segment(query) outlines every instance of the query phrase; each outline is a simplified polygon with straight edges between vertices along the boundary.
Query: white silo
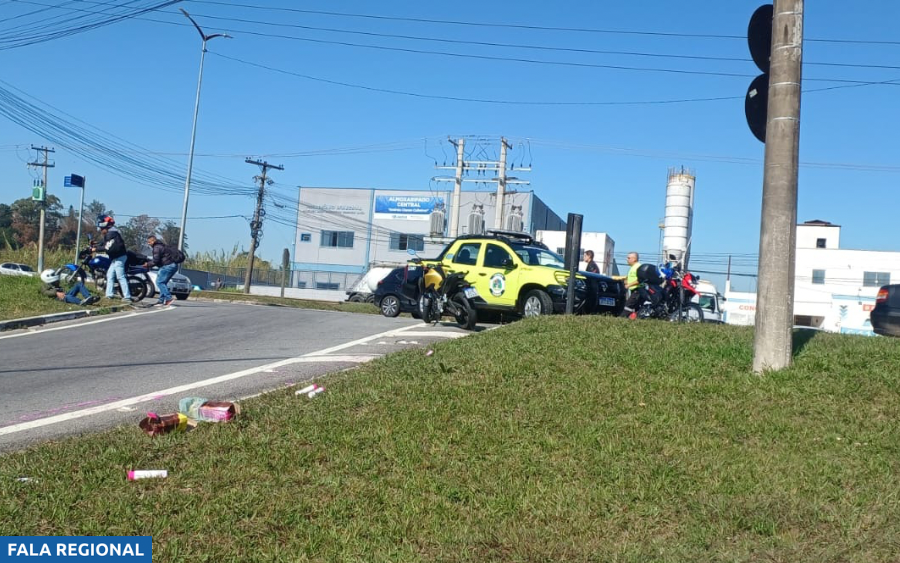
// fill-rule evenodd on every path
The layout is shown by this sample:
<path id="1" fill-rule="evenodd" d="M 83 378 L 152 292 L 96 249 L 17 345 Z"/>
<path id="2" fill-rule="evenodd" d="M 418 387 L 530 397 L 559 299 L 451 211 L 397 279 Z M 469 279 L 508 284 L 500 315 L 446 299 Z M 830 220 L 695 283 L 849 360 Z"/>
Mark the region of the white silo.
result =
<path id="1" fill-rule="evenodd" d="M 667 185 L 663 240 L 663 257 L 666 262 L 670 254 L 674 254 L 677 260 L 682 260 L 685 268 L 687 268 L 691 241 L 695 182 L 695 176 L 692 170 L 681 168 L 669 168 Z"/>

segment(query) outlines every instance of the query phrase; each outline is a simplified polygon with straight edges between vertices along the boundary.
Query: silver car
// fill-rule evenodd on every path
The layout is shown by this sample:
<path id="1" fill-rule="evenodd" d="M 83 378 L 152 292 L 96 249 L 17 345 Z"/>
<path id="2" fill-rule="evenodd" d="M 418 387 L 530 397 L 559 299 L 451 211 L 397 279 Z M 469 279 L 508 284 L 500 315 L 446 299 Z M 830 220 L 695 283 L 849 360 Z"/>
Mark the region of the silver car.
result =
<path id="1" fill-rule="evenodd" d="M 36 274 L 34 270 L 29 266 L 25 264 L 8 262 L 0 264 L 0 275 L 10 275 L 34 277 Z"/>
<path id="2" fill-rule="evenodd" d="M 175 273 L 168 283 L 169 290 L 176 299 L 181 300 L 186 300 L 192 291 L 192 284 L 190 279 L 186 276 L 180 273 Z M 157 282 L 158 270 L 149 270 L 148 275 L 153 283 L 153 287 L 148 289 L 148 298 L 152 298 L 159 294 L 159 289 Z"/>

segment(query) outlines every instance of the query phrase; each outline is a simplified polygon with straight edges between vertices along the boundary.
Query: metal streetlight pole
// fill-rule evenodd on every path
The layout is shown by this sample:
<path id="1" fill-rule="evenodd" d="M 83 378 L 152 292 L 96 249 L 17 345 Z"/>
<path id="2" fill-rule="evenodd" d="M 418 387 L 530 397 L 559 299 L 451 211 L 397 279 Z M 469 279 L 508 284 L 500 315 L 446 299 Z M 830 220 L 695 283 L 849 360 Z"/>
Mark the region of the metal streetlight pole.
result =
<path id="1" fill-rule="evenodd" d="M 207 43 L 211 39 L 219 37 L 230 38 L 232 37 L 226 34 L 218 34 L 206 35 L 195 21 L 183 8 L 179 10 L 188 18 L 198 31 L 202 39 L 202 47 L 196 97 L 192 127 L 188 165 L 185 186 L 181 226 L 179 234 L 178 248 L 183 251 L 186 225 L 189 194 L 192 171 L 192 167 L 199 107 L 204 63 Z"/>

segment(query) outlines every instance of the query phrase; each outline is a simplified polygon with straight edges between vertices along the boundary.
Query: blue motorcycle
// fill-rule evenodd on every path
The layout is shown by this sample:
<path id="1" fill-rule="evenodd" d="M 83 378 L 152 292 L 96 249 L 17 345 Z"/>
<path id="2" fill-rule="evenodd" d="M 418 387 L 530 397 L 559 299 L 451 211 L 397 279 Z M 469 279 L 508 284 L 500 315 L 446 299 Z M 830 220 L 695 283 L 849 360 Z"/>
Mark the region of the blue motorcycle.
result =
<path id="1" fill-rule="evenodd" d="M 98 289 L 105 291 L 107 280 L 107 274 L 111 261 L 109 257 L 103 254 L 95 254 L 93 247 L 88 247 L 79 252 L 78 257 L 80 264 L 69 263 L 60 269 L 62 278 L 70 283 L 76 280 L 84 283 L 87 277 L 85 268 L 89 271 Z M 152 281 L 147 274 L 148 269 L 142 265 L 147 261 L 148 257 L 129 251 L 126 263 L 126 276 L 132 300 L 136 302 L 140 301 L 148 295 L 148 288 L 151 287 Z M 117 278 L 115 283 L 114 294 L 123 295 Z"/>

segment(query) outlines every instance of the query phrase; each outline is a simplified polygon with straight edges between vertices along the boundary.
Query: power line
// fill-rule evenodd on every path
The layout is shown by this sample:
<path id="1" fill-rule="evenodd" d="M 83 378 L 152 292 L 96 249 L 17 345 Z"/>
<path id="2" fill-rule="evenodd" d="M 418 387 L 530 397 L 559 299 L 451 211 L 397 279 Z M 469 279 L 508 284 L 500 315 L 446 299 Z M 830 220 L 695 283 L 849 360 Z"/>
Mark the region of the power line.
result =
<path id="1" fill-rule="evenodd" d="M 361 84 L 332 80 L 278 68 L 268 65 L 252 62 L 210 51 L 210 54 L 236 62 L 270 71 L 318 82 L 375 92 L 419 98 L 464 102 L 506 105 L 553 106 L 595 106 L 618 105 L 642 105 L 671 104 L 741 99 L 745 96 L 731 96 L 685 99 L 634 101 L 601 101 L 597 102 L 585 101 L 560 102 L 548 101 L 538 101 L 504 100 L 427 94 L 367 86 Z"/>
<path id="2" fill-rule="evenodd" d="M 508 56 L 498 56 L 455 52 L 358 43 L 286 35 L 238 29 L 220 28 L 221 31 L 254 36 L 333 45 L 416 54 L 436 55 L 446 57 L 521 63 L 526 64 L 587 68 L 686 75 L 713 76 L 743 78 L 753 78 L 752 74 L 712 71 L 649 67 L 644 67 L 571 61 L 557 61 Z M 835 78 L 822 78 L 806 77 L 804 81 L 834 82 L 852 84 L 869 84 L 873 81 L 852 80 Z M 373 33 L 330 29 L 296 25 L 300 27 L 342 33 L 357 33 L 369 35 L 379 35 Z M 213 16 L 206 17 L 269 25 L 290 25 Z M 182 26 L 187 25 L 163 20 L 147 19 L 154 22 Z M 407 39 L 434 40 L 433 38 L 406 36 Z M 827 63 L 831 66 L 844 66 L 844 63 Z M 893 67 L 875 65 L 871 68 L 891 68 Z M 75 11 L 92 12 L 89 10 L 71 9 Z M 451 42 L 458 42 L 455 40 L 447 40 Z"/>
<path id="3" fill-rule="evenodd" d="M 351 18 L 424 23 L 460 26 L 517 29 L 544 31 L 650 36 L 681 38 L 722 39 L 746 41 L 746 35 L 687 33 L 681 32 L 667 32 L 640 30 L 624 30 L 572 27 L 559 27 L 504 23 L 488 23 L 471 21 L 374 15 L 370 14 L 348 13 L 292 8 L 275 7 L 213 0 L 193 0 L 195 3 L 254 9 L 255 10 L 278 11 Z M 844 44 L 861 44 L 900 45 L 899 41 L 810 38 L 803 38 L 808 42 L 814 42 Z"/>

